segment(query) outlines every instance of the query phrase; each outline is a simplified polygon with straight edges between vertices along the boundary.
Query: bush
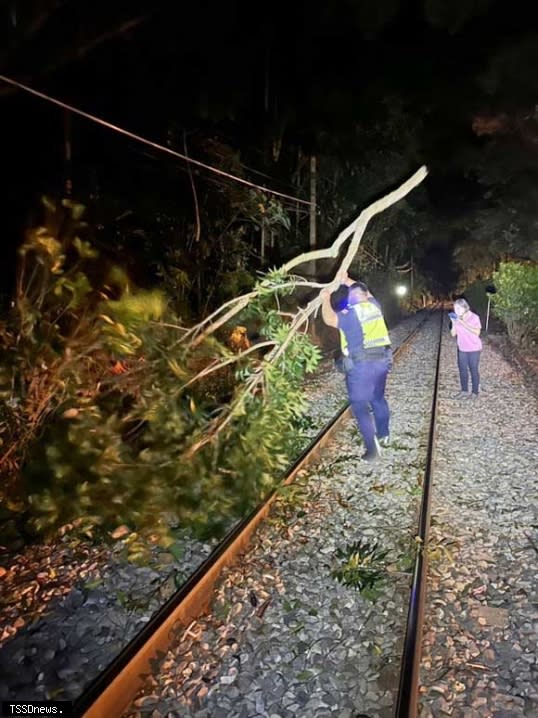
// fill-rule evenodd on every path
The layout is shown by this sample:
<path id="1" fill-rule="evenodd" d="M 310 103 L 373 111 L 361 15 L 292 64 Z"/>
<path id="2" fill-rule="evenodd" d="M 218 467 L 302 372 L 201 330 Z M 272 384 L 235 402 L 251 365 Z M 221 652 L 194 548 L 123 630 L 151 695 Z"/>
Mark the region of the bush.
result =
<path id="1" fill-rule="evenodd" d="M 513 261 L 501 263 L 497 272 L 492 276 L 497 292 L 493 297 L 495 312 L 505 324 L 510 337 L 516 344 L 527 345 L 538 339 L 538 263 Z"/>
<path id="2" fill-rule="evenodd" d="M 157 324 L 138 329 L 144 354 L 143 370 L 138 374 L 137 391 L 120 385 L 116 391 L 99 393 L 86 403 L 80 402 L 49 423 L 44 439 L 36 444 L 24 471 L 31 512 L 30 526 L 36 534 L 46 533 L 78 518 L 86 530 L 110 530 L 123 523 L 145 535 L 151 534 L 167 544 L 172 524 L 204 537 L 221 534 L 230 524 L 252 509 L 273 486 L 296 452 L 305 405 L 300 386 L 304 372 L 315 368 L 319 354 L 304 335 L 297 335 L 280 363 L 265 368 L 264 391 L 237 401 L 232 420 L 215 441 L 205 441 L 216 417 L 239 398 L 256 365 L 246 364 L 236 371 L 231 399 L 218 391 L 230 391 L 230 382 L 211 382 L 212 392 L 208 392 L 208 384 L 204 379 L 184 388 L 200 368 L 200 354 L 206 354 L 206 366 L 218 356 L 229 356 L 229 349 L 213 340 L 199 350 L 195 361 L 173 349 L 177 335 Z M 270 310 L 263 334 L 283 338 L 288 327 Z"/>
<path id="3" fill-rule="evenodd" d="M 82 221 L 84 207 L 67 199 L 59 203 L 43 198 L 44 217 L 42 225 L 29 230 L 19 251 L 19 263 L 14 307 L 7 319 L 0 323 L 0 398 L 5 402 L 0 418 L 0 471 L 9 474 L 16 473 L 25 459 L 27 449 L 32 446 L 46 426 L 64 411 L 91 401 L 116 381 L 111 368 L 116 360 L 136 354 L 142 344 L 137 332 L 141 324 L 161 317 L 165 310 L 164 298 L 160 292 L 133 291 L 123 270 L 113 266 L 97 252 L 91 241 L 87 224 Z"/>
<path id="4" fill-rule="evenodd" d="M 0 332 L 3 361 L 0 389 L 6 402 L 0 417 L 0 467 L 18 472 L 22 479 L 19 499 L 33 535 L 47 535 L 73 521 L 86 532 L 108 531 L 122 524 L 165 544 L 171 540 L 170 527 L 187 528 L 201 536 L 216 535 L 255 505 L 273 485 L 295 454 L 305 405 L 300 386 L 305 372 L 314 370 L 320 354 L 303 333 L 293 333 L 278 304 L 290 287 L 280 289 L 282 278 L 274 277 L 236 320 L 255 321 L 264 340 L 287 348 L 272 364 L 260 350 L 238 357 L 225 342 L 233 327 L 222 325 L 222 341 L 210 335 L 200 342 L 180 342 L 185 332 L 159 292 L 134 289 L 123 271 L 98 255 L 81 220 L 83 208 L 68 202 L 58 205 L 47 201 L 44 225 L 30 231 L 22 247 L 16 310 Z M 12 492 L 3 490 L 7 506 Z"/>

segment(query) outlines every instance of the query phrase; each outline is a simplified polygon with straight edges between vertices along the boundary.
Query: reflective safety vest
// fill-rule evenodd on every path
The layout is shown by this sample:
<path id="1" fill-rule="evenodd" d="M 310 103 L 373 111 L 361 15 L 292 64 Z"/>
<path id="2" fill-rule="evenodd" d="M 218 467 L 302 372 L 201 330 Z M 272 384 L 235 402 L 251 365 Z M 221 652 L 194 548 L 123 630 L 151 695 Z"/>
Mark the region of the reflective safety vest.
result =
<path id="1" fill-rule="evenodd" d="M 361 326 L 363 334 L 363 346 L 354 350 L 366 349 L 370 349 L 379 347 L 390 346 L 390 340 L 387 327 L 381 310 L 377 305 L 369 301 L 364 301 L 351 306 L 347 310 L 354 311 Z M 343 330 L 340 330 L 341 351 L 346 357 L 350 353 L 347 344 L 347 339 Z"/>

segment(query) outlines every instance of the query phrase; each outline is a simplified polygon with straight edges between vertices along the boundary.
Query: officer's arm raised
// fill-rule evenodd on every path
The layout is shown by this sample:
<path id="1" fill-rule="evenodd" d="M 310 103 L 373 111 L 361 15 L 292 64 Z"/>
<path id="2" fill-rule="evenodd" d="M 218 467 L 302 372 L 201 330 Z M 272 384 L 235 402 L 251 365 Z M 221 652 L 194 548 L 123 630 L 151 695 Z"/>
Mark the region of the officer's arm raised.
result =
<path id="1" fill-rule="evenodd" d="M 334 278 L 339 280 L 341 284 L 342 284 L 349 287 L 356 282 L 355 281 L 354 279 L 350 278 L 346 270 L 339 270 Z"/>
<path id="2" fill-rule="evenodd" d="M 333 327 L 338 328 L 338 320 L 337 315 L 333 309 L 331 305 L 330 298 L 331 293 L 328 289 L 324 289 L 321 293 L 322 303 L 321 307 L 322 313 L 322 317 L 325 323 L 329 326 Z"/>

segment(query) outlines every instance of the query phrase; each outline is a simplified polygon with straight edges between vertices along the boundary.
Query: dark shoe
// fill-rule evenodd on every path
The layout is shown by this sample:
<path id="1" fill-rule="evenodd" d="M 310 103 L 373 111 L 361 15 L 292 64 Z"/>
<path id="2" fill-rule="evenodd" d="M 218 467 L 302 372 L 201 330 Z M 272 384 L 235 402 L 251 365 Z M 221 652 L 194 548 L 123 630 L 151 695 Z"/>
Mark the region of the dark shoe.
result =
<path id="1" fill-rule="evenodd" d="M 378 438 L 378 442 L 380 446 L 386 448 L 390 446 L 390 436 L 388 435 L 386 436 L 380 437 Z"/>

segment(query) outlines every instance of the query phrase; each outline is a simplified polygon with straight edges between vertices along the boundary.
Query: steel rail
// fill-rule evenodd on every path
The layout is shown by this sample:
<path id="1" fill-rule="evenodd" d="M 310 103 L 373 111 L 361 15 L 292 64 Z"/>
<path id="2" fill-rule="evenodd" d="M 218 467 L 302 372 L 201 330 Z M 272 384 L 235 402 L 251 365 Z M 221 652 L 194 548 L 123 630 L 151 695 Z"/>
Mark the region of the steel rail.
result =
<path id="1" fill-rule="evenodd" d="M 444 318 L 441 312 L 438 350 L 435 374 L 426 463 L 418 525 L 417 542 L 406 629 L 401 665 L 397 700 L 395 711 L 395 718 L 413 718 L 417 717 L 421 648 L 426 592 L 427 562 L 427 552 L 429 535 L 433 468 L 435 449 L 438 390 Z"/>
<path id="2" fill-rule="evenodd" d="M 333 418 L 325 425 L 294 462 L 279 483 L 260 504 L 232 528 L 177 592 L 173 594 L 153 616 L 144 627 L 122 650 L 118 655 L 90 684 L 74 703 L 73 709 L 75 717 L 94 718 L 118 718 L 135 696 L 142 684 L 144 675 L 151 671 L 151 663 L 158 651 L 165 652 L 173 639 L 176 624 L 187 625 L 202 614 L 211 601 L 213 587 L 224 567 L 231 565 L 239 553 L 245 550 L 253 533 L 268 513 L 280 487 L 292 483 L 299 471 L 319 458 L 321 449 L 328 443 L 332 435 L 344 421 L 351 417 L 350 404 L 346 402 Z M 430 316 L 430 312 L 425 312 L 425 316 L 394 351 L 394 359 L 405 349 Z"/>

